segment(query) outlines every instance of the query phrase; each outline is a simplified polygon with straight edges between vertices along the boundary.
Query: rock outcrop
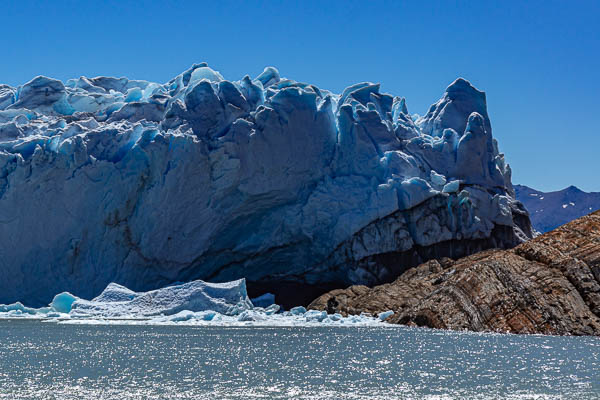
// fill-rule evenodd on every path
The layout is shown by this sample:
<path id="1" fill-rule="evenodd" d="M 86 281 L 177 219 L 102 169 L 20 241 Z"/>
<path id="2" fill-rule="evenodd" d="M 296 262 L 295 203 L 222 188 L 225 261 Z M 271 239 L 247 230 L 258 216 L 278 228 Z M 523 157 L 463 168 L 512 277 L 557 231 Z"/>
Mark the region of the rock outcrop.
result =
<path id="1" fill-rule="evenodd" d="M 522 333 L 535 333 L 565 335 L 600 335 L 600 210 L 520 245 L 512 250 L 489 250 L 454 261 L 450 259 L 431 260 L 404 273 L 395 282 L 370 288 L 363 286 L 352 286 L 347 289 L 331 291 L 312 302 L 309 308 L 349 314 L 369 313 L 376 314 L 389 310 L 395 311 L 386 321 L 393 323 L 444 329 Z"/>
<path id="2" fill-rule="evenodd" d="M 177 281 L 206 280 L 220 283 L 246 277 L 250 296 L 270 292 L 285 306 L 304 304 L 327 290 L 355 283 L 372 285 L 390 281 L 406 268 L 439 256 L 460 257 L 489 247 L 513 247 L 532 236 L 527 212 L 514 197 L 509 168 L 492 136 L 485 95 L 463 79 L 457 79 L 423 118 L 411 118 L 404 99 L 380 92 L 380 85 L 366 82 L 350 86 L 340 96 L 311 85 L 281 78 L 276 68 L 267 68 L 259 77 L 228 81 L 205 64 L 198 64 L 164 84 L 110 77 L 80 78 L 64 82 L 40 76 L 20 87 L 0 86 L 0 303 L 47 304 L 55 293 L 66 291 L 83 298 L 95 297 L 112 281 L 138 291 L 148 291 Z"/>

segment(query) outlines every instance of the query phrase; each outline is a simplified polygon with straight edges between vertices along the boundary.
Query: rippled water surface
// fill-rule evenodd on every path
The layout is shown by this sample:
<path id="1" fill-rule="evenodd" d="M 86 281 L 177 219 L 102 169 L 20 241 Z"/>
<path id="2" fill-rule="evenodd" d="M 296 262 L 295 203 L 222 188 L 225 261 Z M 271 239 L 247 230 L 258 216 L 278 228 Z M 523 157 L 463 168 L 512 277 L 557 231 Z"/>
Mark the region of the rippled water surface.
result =
<path id="1" fill-rule="evenodd" d="M 328 327 L 256 328 L 66 325 L 36 321 L 0 321 L 0 399 L 291 399 L 459 399 L 515 398 L 522 399 L 600 399 L 600 340 L 596 338 L 559 337 L 458 333 L 396 327 Z"/>

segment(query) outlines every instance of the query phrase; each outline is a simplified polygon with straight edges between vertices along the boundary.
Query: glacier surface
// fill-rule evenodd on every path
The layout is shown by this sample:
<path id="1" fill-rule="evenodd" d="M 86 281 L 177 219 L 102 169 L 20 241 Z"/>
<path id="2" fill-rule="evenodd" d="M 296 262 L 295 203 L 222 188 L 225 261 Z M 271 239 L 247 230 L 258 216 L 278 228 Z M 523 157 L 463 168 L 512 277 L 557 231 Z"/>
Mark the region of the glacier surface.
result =
<path id="1" fill-rule="evenodd" d="M 379 84 L 360 82 L 336 94 L 312 85 L 282 78 L 272 66 L 256 77 L 230 81 L 203 63 L 195 65 L 166 83 L 106 77 L 72 79 L 65 82 L 40 76 L 18 87 L 0 85 L 0 238 L 0 303 L 22 302 L 32 307 L 48 304 L 56 292 L 68 291 L 83 299 L 97 296 L 110 282 L 145 291 L 197 279 L 224 282 L 247 277 L 249 294 L 273 293 L 278 303 L 288 306 L 306 303 L 326 290 L 356 283 L 377 284 L 393 279 L 405 269 L 434 256 L 459 257 L 487 247 L 511 247 L 532 236 L 527 212 L 514 197 L 510 170 L 492 134 L 484 93 L 459 77 L 425 115 L 416 119 L 409 114 L 405 99 L 381 92 Z"/>

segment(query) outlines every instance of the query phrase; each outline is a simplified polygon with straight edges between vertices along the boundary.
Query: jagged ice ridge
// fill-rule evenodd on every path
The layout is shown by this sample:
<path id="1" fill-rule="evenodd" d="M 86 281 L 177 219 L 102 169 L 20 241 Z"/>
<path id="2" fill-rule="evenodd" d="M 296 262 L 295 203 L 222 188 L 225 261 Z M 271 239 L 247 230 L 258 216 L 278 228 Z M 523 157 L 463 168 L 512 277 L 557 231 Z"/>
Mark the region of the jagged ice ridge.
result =
<path id="1" fill-rule="evenodd" d="M 493 138 L 484 94 L 462 78 L 456 80 L 422 118 L 412 118 L 403 99 L 380 92 L 380 84 L 356 83 L 337 95 L 309 84 L 281 78 L 276 68 L 268 67 L 259 77 L 229 81 L 203 63 L 197 64 L 165 84 L 106 77 L 72 79 L 64 82 L 40 76 L 17 88 L 0 85 L 0 270 L 0 303 L 22 301 L 35 306 L 47 304 L 55 293 L 67 290 L 85 299 L 94 297 L 113 281 L 136 290 L 151 290 L 174 282 L 201 279 L 223 282 L 246 277 L 252 296 L 271 291 L 285 306 L 309 301 L 326 290 L 355 283 L 374 284 L 392 280 L 404 269 L 436 256 L 459 257 L 487 247 L 511 247 L 532 236 L 529 218 L 521 204 L 514 199 L 510 169 Z"/>

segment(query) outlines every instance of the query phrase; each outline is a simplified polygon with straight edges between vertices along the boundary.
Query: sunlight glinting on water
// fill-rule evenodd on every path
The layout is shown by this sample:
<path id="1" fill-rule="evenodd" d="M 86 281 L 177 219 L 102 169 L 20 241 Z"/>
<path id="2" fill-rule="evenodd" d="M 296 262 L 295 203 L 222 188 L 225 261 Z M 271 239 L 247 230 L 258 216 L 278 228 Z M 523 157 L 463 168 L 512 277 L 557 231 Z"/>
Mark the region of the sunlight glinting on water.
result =
<path id="1" fill-rule="evenodd" d="M 441 331 L 396 327 L 213 327 L 110 325 L 66 325 L 33 321 L 0 321 L 0 399 L 165 399 L 464 399 L 548 399 L 597 398 L 600 394 L 600 342 L 595 338 L 507 335 Z"/>

